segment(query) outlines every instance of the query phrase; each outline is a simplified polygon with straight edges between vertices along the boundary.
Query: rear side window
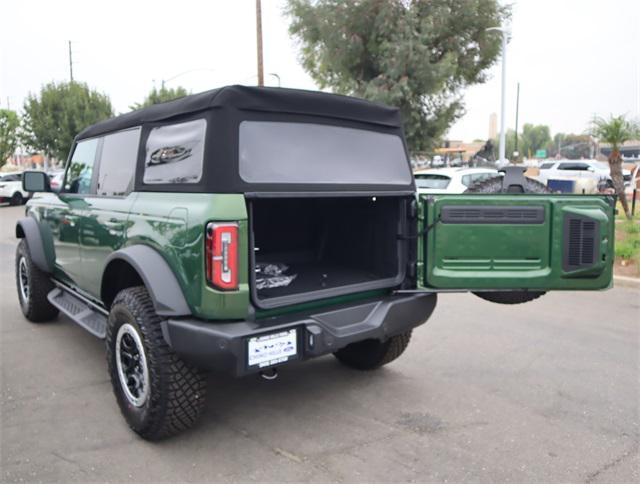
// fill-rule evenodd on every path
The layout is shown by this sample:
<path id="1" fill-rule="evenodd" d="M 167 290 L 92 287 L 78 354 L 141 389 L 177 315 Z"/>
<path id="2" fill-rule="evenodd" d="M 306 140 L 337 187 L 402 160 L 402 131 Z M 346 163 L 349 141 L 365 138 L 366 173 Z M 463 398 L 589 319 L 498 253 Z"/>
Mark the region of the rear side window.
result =
<path id="1" fill-rule="evenodd" d="M 402 140 L 398 135 L 354 128 L 307 123 L 259 121 L 243 121 L 240 125 L 239 140 L 240 174 L 243 180 L 250 183 L 312 183 L 357 184 L 406 185 L 411 183 L 412 176 Z"/>
<path id="2" fill-rule="evenodd" d="M 146 184 L 198 183 L 202 176 L 206 123 L 205 118 L 191 121 L 153 128 L 150 132 L 146 144 L 145 163 L 143 181 Z"/>
<path id="3" fill-rule="evenodd" d="M 93 171 L 98 143 L 98 138 L 82 141 L 76 145 L 70 162 L 66 172 L 64 191 L 68 193 L 87 194 L 91 193 L 91 187 Z"/>
<path id="4" fill-rule="evenodd" d="M 585 171 L 589 168 L 587 164 L 583 163 L 560 163 L 559 170 L 581 171 Z"/>
<path id="5" fill-rule="evenodd" d="M 546 162 L 548 163 L 544 163 L 538 168 L 542 170 L 551 169 L 555 163 L 556 162 Z"/>
<path id="6" fill-rule="evenodd" d="M 418 188 L 439 189 L 443 189 L 447 188 L 451 180 L 449 177 L 442 175 L 437 175 L 417 175 L 415 178 L 415 183 Z"/>
<path id="7" fill-rule="evenodd" d="M 124 131 L 105 136 L 101 153 L 98 178 L 97 191 L 97 195 L 114 196 L 123 196 L 128 194 L 132 188 L 138 151 L 140 135 L 140 128 Z"/>

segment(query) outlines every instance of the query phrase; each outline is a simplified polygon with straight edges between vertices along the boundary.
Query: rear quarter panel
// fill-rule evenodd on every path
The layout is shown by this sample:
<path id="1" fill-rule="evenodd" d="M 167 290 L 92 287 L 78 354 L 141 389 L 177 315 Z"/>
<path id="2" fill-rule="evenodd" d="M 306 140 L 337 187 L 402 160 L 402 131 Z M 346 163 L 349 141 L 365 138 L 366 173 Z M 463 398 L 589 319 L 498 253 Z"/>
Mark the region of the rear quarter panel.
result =
<path id="1" fill-rule="evenodd" d="M 248 233 L 247 212 L 244 196 L 240 194 L 166 193 L 139 192 L 129 216 L 126 246 L 141 244 L 147 245 L 158 251 L 168 263 L 175 275 L 194 316 L 206 319 L 241 319 L 247 317 L 249 305 L 248 256 Z M 239 223 L 239 289 L 235 291 L 218 291 L 207 285 L 204 272 L 204 243 L 205 227 L 208 221 L 235 221 Z"/>

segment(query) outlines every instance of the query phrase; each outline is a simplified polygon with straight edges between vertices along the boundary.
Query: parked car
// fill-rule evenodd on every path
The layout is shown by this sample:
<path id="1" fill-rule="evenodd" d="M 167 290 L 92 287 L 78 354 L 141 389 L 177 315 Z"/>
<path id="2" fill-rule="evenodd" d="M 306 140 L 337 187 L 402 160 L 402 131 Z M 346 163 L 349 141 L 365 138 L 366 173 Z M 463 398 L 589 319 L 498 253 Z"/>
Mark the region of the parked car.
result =
<path id="1" fill-rule="evenodd" d="M 298 90 L 233 86 L 184 97 L 98 123 L 81 132 L 74 141 L 60 193 L 51 193 L 44 172 L 24 172 L 24 189 L 39 193 L 28 203 L 26 216 L 17 222 L 16 280 L 19 303 L 25 318 L 35 323 L 53 320 L 59 311 L 97 337 L 105 339 L 109 373 L 117 404 L 131 429 L 152 441 L 191 427 L 203 410 L 207 391 L 205 369 L 240 376 L 260 374 L 273 379 L 288 363 L 333 354 L 344 365 L 359 370 L 374 370 L 398 358 L 408 346 L 413 329 L 426 321 L 434 310 L 438 291 L 471 291 L 490 301 L 509 304 L 529 302 L 550 290 L 595 290 L 609 288 L 612 279 L 614 198 L 605 196 L 568 197 L 542 193 L 528 196 L 532 184 L 517 167 L 494 179 L 492 189 L 484 184 L 483 193 L 416 196 L 399 110 L 355 98 Z M 56 341 L 62 353 L 66 342 Z"/>
<path id="2" fill-rule="evenodd" d="M 474 184 L 486 179 L 499 176 L 498 170 L 487 168 L 442 168 L 438 169 L 423 170 L 414 173 L 416 187 L 419 194 L 451 193 L 458 194 L 463 193 Z"/>
<path id="3" fill-rule="evenodd" d="M 29 193 L 23 190 L 22 185 L 22 173 L 18 172 L 12 173 L 4 173 L 0 174 L 0 203 L 8 203 L 11 205 L 20 205 L 26 202 L 29 197 Z"/>
<path id="4" fill-rule="evenodd" d="M 610 182 L 611 180 L 609 163 L 592 160 L 557 160 L 544 162 L 539 166 L 540 174 L 537 179 L 546 184 L 549 179 L 560 179 L 569 178 L 573 179 L 580 178 L 589 178 L 598 181 L 605 180 Z M 627 169 L 623 169 L 623 178 L 626 186 L 631 182 L 631 172 Z"/>

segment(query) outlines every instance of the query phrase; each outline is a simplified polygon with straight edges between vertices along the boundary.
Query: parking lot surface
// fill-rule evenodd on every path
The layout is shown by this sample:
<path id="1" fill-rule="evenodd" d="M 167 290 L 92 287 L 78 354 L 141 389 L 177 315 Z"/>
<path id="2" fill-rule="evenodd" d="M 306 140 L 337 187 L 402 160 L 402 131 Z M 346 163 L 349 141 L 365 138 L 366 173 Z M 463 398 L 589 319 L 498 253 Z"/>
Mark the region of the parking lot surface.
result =
<path id="1" fill-rule="evenodd" d="M 279 379 L 271 382 L 254 377 L 235 379 L 213 375 L 209 379 L 209 400 L 204 417 L 195 429 L 161 443 L 147 443 L 129 431 L 120 415 L 108 380 L 102 343 L 63 316 L 51 323 L 33 325 L 23 318 L 17 303 L 14 273 L 14 223 L 25 207 L 0 207 L 0 317 L 1 391 L 0 462 L 2 482 L 100 482 L 309 481 L 366 482 L 638 482 L 640 478 L 639 293 L 635 289 L 619 288 L 603 292 L 555 292 L 523 306 L 503 306 L 486 302 L 472 295 L 442 295 L 433 317 L 415 332 L 408 349 L 401 358 L 380 371 L 363 373 L 343 367 L 331 356 L 282 368 Z"/>

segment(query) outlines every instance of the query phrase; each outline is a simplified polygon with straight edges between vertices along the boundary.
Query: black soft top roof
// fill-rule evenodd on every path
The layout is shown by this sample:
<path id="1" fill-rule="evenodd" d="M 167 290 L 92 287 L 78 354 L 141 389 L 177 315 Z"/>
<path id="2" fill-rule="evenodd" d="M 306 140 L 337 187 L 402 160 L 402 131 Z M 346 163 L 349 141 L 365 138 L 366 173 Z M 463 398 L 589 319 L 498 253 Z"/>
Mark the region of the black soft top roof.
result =
<path id="1" fill-rule="evenodd" d="M 172 101 L 154 105 L 109 119 L 86 128 L 77 136 L 78 140 L 96 136 L 149 123 L 153 123 L 207 110 L 226 107 L 259 112 L 268 112 L 318 116 L 356 121 L 390 127 L 401 127 L 401 119 L 398 109 L 352 97 L 322 92 L 293 89 L 265 87 L 253 87 L 233 85 L 186 96 Z"/>
<path id="2" fill-rule="evenodd" d="M 141 136 L 134 187 L 136 191 L 145 191 L 227 193 L 322 192 L 387 193 L 393 192 L 414 193 L 413 177 L 403 183 L 373 182 L 360 184 L 338 183 L 320 183 L 310 174 L 306 183 L 248 183 L 239 174 L 239 125 L 245 121 L 273 121 L 324 124 L 362 129 L 396 135 L 403 139 L 400 112 L 394 108 L 356 98 L 322 92 L 266 87 L 249 87 L 236 85 L 199 93 L 125 114 L 88 127 L 77 136 L 77 140 L 95 137 L 134 127 L 141 127 Z M 205 119 L 207 123 L 204 148 L 204 159 L 202 177 L 198 183 L 158 184 L 145 184 L 143 178 L 145 167 L 146 141 L 152 129 L 161 125 L 186 121 L 194 119 Z M 405 146 L 403 161 L 407 165 L 401 169 L 411 172 Z M 305 171 L 305 165 L 302 161 L 296 169 Z"/>

